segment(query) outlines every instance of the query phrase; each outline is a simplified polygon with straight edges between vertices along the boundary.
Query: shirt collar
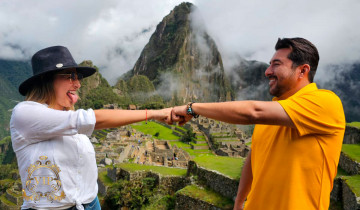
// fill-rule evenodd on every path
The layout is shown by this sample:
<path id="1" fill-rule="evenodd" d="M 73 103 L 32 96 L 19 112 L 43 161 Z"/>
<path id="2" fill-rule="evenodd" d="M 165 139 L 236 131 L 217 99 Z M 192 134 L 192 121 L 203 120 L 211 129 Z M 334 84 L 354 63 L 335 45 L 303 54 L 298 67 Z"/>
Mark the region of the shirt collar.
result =
<path id="1" fill-rule="evenodd" d="M 288 100 L 288 98 L 297 96 L 302 94 L 305 93 L 317 90 L 318 89 L 316 83 L 311 83 L 302 88 L 294 94 L 291 96 L 287 98 Z M 277 97 L 273 97 L 272 101 L 278 101 L 281 100 Z"/>

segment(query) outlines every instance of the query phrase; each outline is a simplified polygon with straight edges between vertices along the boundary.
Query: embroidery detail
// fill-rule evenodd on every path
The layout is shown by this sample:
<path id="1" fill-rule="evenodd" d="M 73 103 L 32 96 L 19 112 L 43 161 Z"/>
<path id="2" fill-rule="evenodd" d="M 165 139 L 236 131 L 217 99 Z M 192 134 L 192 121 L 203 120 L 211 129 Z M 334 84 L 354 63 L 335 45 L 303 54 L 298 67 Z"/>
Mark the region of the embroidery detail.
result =
<path id="1" fill-rule="evenodd" d="M 57 165 L 51 163 L 47 156 L 40 156 L 38 161 L 35 162 L 35 164 L 31 164 L 27 169 L 28 174 L 26 184 L 26 189 L 29 193 L 28 195 L 25 190 L 22 190 L 23 198 L 28 201 L 31 200 L 35 202 L 40 201 L 41 198 L 45 198 L 49 201 L 53 202 L 54 201 L 59 201 L 67 197 L 62 189 L 61 180 L 60 182 L 59 172 L 61 171 Z"/>

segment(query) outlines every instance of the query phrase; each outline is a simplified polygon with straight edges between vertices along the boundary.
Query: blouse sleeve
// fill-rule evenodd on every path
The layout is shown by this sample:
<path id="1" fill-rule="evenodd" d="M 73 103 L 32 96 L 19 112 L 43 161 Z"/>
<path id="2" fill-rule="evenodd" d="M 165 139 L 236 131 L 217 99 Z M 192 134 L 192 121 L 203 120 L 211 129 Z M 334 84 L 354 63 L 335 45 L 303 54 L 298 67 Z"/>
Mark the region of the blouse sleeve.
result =
<path id="1" fill-rule="evenodd" d="M 80 109 L 76 111 L 62 111 L 49 108 L 44 105 L 34 102 L 30 102 L 22 102 L 15 107 L 13 111 L 10 124 L 11 124 L 11 132 L 15 131 L 24 138 L 34 143 L 40 141 L 52 139 L 54 137 L 67 135 L 84 134 L 90 136 L 94 129 L 95 123 L 96 121 L 94 111 L 91 109 L 86 110 Z"/>

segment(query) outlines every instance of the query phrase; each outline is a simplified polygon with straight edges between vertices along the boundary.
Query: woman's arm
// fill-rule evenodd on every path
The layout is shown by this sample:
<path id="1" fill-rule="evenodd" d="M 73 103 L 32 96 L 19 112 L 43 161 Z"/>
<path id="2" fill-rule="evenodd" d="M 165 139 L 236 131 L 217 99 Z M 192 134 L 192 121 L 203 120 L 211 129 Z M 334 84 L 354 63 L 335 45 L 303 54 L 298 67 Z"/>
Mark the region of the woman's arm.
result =
<path id="1" fill-rule="evenodd" d="M 96 120 L 95 129 L 101 129 L 108 128 L 117 127 L 133 123 L 152 119 L 170 124 L 171 124 L 171 112 L 172 108 L 165 108 L 167 109 L 155 110 L 110 110 L 108 109 L 94 110 Z"/>

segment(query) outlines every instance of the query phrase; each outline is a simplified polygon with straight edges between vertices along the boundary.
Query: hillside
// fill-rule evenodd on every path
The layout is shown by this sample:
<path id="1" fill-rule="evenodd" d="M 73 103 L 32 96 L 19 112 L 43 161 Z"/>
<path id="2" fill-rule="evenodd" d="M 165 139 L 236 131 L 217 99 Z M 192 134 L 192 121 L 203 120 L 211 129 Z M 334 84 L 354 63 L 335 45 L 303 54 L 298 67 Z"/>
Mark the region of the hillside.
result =
<path id="1" fill-rule="evenodd" d="M 9 128 L 9 124 L 11 113 L 11 109 L 16 105 L 17 101 L 23 100 L 23 97 L 19 93 L 17 88 L 22 81 L 29 77 L 32 73 L 31 67 L 28 61 L 18 61 L 6 60 L 0 59 L 0 140 L 6 136 L 10 135 Z"/>

